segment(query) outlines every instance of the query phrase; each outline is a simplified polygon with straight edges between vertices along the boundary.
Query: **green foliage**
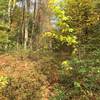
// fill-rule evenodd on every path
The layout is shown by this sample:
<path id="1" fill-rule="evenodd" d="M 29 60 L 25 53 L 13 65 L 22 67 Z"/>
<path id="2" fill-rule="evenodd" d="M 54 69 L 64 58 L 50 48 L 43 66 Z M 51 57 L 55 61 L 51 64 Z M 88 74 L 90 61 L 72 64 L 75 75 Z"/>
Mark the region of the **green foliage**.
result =
<path id="1" fill-rule="evenodd" d="M 15 37 L 13 36 L 8 32 L 4 31 L 0 31 L 0 52 L 6 52 L 14 50 L 16 47 L 16 41 L 11 38 Z"/>
<path id="2" fill-rule="evenodd" d="M 0 76 L 0 93 L 1 91 L 2 90 L 7 87 L 7 86 L 9 83 L 9 78 L 4 76 Z"/>
<path id="3" fill-rule="evenodd" d="M 55 84 L 53 88 L 53 90 L 54 96 L 50 97 L 50 99 L 48 100 L 65 100 L 65 92 L 61 86 L 57 84 Z"/>
<path id="4" fill-rule="evenodd" d="M 56 33 L 48 32 L 47 32 L 43 35 L 49 37 L 53 39 L 55 39 L 61 42 L 61 44 L 67 43 L 65 44 L 67 45 L 76 45 L 78 43 L 77 40 L 76 36 L 70 35 L 64 36 L 60 34 L 60 35 Z"/>
<path id="5" fill-rule="evenodd" d="M 7 12 L 6 12 L 7 11 L 7 7 L 8 7 L 8 0 L 2 0 L 0 1 L 0 19 L 2 17 L 2 18 L 5 18 L 5 15 L 7 16 Z M 1 19 L 0 20 L 1 20 Z"/>
<path id="6" fill-rule="evenodd" d="M 71 66 L 69 61 L 63 61 L 61 65 L 61 69 L 62 75 L 66 75 L 71 74 L 71 72 L 73 69 Z"/>

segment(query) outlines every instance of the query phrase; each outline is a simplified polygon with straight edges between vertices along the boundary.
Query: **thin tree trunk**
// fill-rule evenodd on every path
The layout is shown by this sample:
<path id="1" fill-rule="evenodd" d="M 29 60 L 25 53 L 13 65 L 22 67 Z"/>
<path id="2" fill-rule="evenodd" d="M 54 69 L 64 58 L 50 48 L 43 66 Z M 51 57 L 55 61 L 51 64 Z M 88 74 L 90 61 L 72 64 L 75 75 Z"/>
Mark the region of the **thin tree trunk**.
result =
<path id="1" fill-rule="evenodd" d="M 8 12 L 9 22 L 9 28 L 11 29 L 12 17 L 12 13 L 14 10 L 16 4 L 16 0 L 9 0 L 8 8 Z"/>
<path id="2" fill-rule="evenodd" d="M 11 30 L 11 8 L 12 0 L 9 0 L 8 8 L 8 12 L 9 22 L 9 27 Z"/>
<path id="3" fill-rule="evenodd" d="M 24 41 L 24 49 L 27 49 L 28 41 L 28 2 L 29 1 L 25 0 L 25 28 Z"/>
<path id="4" fill-rule="evenodd" d="M 22 0 L 22 8 L 23 6 L 22 11 L 22 15 L 21 28 L 21 40 L 22 38 L 21 43 L 23 47 L 24 45 L 24 39 L 25 27 L 24 20 L 25 22 L 25 9 L 24 0 Z"/>
<path id="5" fill-rule="evenodd" d="M 30 41 L 31 45 L 30 43 L 31 49 L 33 48 L 32 44 L 33 46 L 33 37 L 35 33 L 36 18 L 37 8 L 37 1 L 35 0 L 34 3 L 34 9 L 32 17 L 32 32 Z"/>

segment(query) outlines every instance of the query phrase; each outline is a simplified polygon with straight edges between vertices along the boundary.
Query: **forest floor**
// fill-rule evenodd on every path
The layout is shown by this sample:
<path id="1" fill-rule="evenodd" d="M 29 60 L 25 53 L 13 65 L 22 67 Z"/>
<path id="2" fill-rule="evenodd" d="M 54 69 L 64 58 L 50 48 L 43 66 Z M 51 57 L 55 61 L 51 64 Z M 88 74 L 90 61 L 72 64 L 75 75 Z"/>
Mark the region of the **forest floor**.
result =
<path id="1" fill-rule="evenodd" d="M 53 66 L 53 69 L 55 65 L 50 64 L 48 61 L 46 62 L 43 60 L 42 62 L 41 59 L 35 60 L 37 59 L 34 59 L 32 60 L 27 58 L 23 59 L 18 56 L 9 54 L 4 54 L 0 55 L 0 76 L 5 76 L 10 78 L 15 82 L 13 83 L 12 83 L 10 87 L 12 87 L 13 90 L 10 90 L 13 92 L 10 92 L 9 87 L 8 90 L 9 93 L 8 94 L 12 93 L 16 98 L 23 98 L 24 92 L 25 91 L 29 92 L 27 94 L 30 92 L 31 93 L 35 92 L 36 100 L 49 100 L 48 97 L 56 95 L 52 92 L 53 90 L 53 86 L 58 82 L 54 80 L 58 79 L 57 78 L 57 75 L 55 75 L 56 70 L 55 69 L 51 70 L 50 74 L 51 79 L 48 79 L 48 76 L 45 75 L 40 68 L 40 67 L 47 66 L 48 70 L 49 68 L 49 66 Z M 97 95 L 98 98 L 99 98 L 99 94 L 95 94 L 95 96 L 91 96 L 89 100 L 99 100 L 99 99 L 95 99 Z M 81 100 L 80 97 L 81 96 L 77 96 L 70 100 Z M 0 100 L 8 100 L 10 99 L 6 99 L 2 97 L 0 97 Z M 53 80 L 51 81 L 56 83 L 51 84 L 48 80 Z M 16 90 L 13 89 L 16 87 L 18 87 L 18 89 Z M 68 87 L 68 91 L 70 91 L 70 87 Z M 14 99 L 17 100 L 24 100 L 22 99 Z M 30 98 L 29 98 L 28 100 L 34 100 Z M 23 88 L 24 85 L 25 88 Z M 41 97 L 38 96 L 41 95 Z M 33 57 L 35 58 L 35 56 Z M 21 87 L 19 87 L 20 85 Z M 36 87 L 36 91 L 35 89 Z M 30 97 L 32 97 L 31 95 Z M 6 98 L 8 98 L 7 96 Z"/>
<path id="2" fill-rule="evenodd" d="M 29 84 L 30 87 L 26 87 L 29 88 L 31 87 L 31 84 L 35 86 L 35 84 L 42 83 L 42 87 L 41 85 L 40 90 L 42 90 L 42 94 L 41 92 L 43 100 L 48 100 L 48 95 L 50 95 L 50 90 L 52 87 L 46 79 L 45 75 L 41 74 L 42 73 L 38 71 L 37 68 L 39 66 L 38 62 L 34 61 L 32 61 L 29 59 L 25 59 L 23 60 L 18 57 L 12 55 L 6 54 L 2 54 L 4 55 L 0 55 L 0 76 L 4 76 L 9 77 L 15 80 L 16 80 L 17 83 L 14 84 L 19 84 L 20 82 L 19 80 L 21 79 L 22 80 L 24 79 L 29 82 L 30 86 Z M 1 100 L 1 99 L 2 98 L 4 99 L 3 100 L 7 100 L 2 97 L 1 97 L 0 98 L 0 99 Z M 42 99 L 38 99 L 41 97 L 38 98 L 38 94 L 37 96 L 38 100 L 40 100 Z M 25 83 L 20 83 L 23 84 Z M 14 92 L 16 93 L 15 90 Z"/>
<path id="3" fill-rule="evenodd" d="M 0 55 L 0 66 L 2 66 L 2 68 L 0 68 L 0 75 L 6 75 L 10 76 L 8 75 L 13 76 L 15 75 L 20 76 L 20 74 L 24 73 L 26 70 L 28 71 L 30 67 L 28 67 L 33 65 L 33 62 L 35 67 L 36 63 L 34 62 L 29 61 L 28 59 L 22 60 L 21 60 L 18 58 L 14 56 L 7 54 L 3 54 L 5 55 Z"/>

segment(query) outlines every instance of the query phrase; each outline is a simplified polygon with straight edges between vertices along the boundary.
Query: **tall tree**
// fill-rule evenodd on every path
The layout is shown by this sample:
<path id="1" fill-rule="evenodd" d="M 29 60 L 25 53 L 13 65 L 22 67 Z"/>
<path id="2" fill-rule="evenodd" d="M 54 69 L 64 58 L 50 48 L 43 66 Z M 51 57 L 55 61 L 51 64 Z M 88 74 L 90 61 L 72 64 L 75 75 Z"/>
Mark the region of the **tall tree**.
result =
<path id="1" fill-rule="evenodd" d="M 66 9 L 65 7 L 66 12 L 66 16 L 67 15 L 71 16 L 71 20 L 70 25 L 74 27 L 75 33 L 78 38 L 79 44 L 79 57 L 83 55 L 85 55 L 86 52 L 85 51 L 85 45 L 84 46 L 83 48 L 81 48 L 83 43 L 84 44 L 87 44 L 85 43 L 89 40 L 87 38 L 91 36 L 89 35 L 93 33 L 92 27 L 95 26 L 97 21 L 98 21 L 98 17 L 96 12 L 95 11 L 95 5 L 93 1 L 94 0 L 64 0 L 68 3 L 66 3 Z M 84 53 L 81 54 L 81 51 L 84 52 Z"/>
<path id="2" fill-rule="evenodd" d="M 14 10 L 16 4 L 16 0 L 9 0 L 8 9 L 9 22 L 9 26 L 11 29 L 12 18 L 12 14 Z"/>
<path id="3" fill-rule="evenodd" d="M 25 0 L 25 32 L 24 36 L 25 34 L 24 41 L 24 49 L 27 49 L 28 41 L 28 34 L 29 36 L 28 29 L 28 22 L 29 24 L 28 14 L 29 10 L 28 9 L 28 0 Z"/>

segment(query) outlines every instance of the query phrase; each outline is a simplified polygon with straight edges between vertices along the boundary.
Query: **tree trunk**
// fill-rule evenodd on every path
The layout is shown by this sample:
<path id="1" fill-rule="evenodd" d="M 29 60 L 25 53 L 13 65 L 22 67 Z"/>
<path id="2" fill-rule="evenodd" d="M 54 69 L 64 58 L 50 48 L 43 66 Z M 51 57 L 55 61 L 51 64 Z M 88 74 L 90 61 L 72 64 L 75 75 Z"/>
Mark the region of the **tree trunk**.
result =
<path id="1" fill-rule="evenodd" d="M 27 49 L 28 43 L 28 21 L 29 23 L 28 18 L 28 2 L 29 1 L 25 0 L 25 28 L 24 41 L 24 49 Z"/>
<path id="2" fill-rule="evenodd" d="M 12 13 L 14 10 L 16 4 L 16 0 L 9 0 L 8 8 L 8 12 L 9 22 L 9 28 L 11 29 L 12 17 Z"/>
<path id="3" fill-rule="evenodd" d="M 9 27 L 11 30 L 11 6 L 12 0 L 9 0 L 8 8 L 8 12 L 9 22 Z"/>

